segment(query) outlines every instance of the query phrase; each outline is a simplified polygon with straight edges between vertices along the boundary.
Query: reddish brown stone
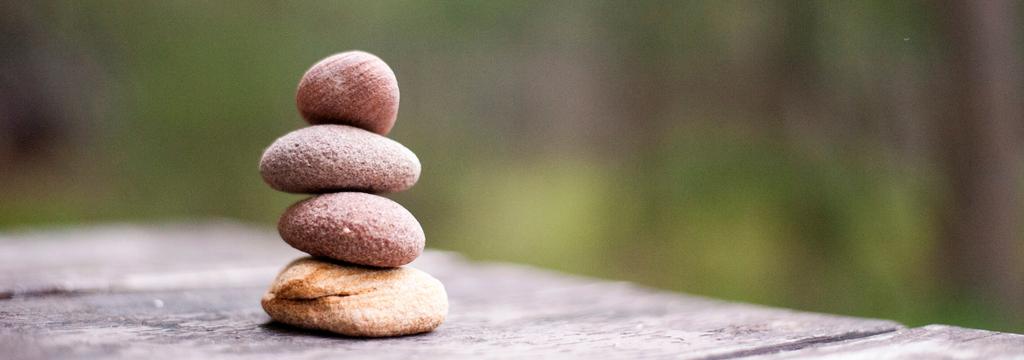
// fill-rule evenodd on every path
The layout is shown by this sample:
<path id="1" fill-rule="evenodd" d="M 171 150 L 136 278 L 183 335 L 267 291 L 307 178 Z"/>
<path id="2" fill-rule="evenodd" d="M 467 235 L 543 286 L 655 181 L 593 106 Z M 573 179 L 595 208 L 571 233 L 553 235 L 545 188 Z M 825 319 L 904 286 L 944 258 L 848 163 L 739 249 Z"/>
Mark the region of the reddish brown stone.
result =
<path id="1" fill-rule="evenodd" d="M 394 201 L 380 196 L 356 192 L 343 192 L 319 195 L 299 202 L 289 207 L 282 216 L 277 227 L 283 240 L 297 249 L 318 257 L 324 257 L 357 264 L 382 267 L 389 267 L 407 264 L 417 258 L 424 248 L 425 238 L 422 228 L 410 212 Z"/>
<path id="2" fill-rule="evenodd" d="M 318 62 L 304 74 L 299 84 L 296 96 L 296 103 L 299 111 L 305 120 L 312 125 L 325 124 L 338 124 L 355 126 L 385 136 L 395 124 L 399 103 L 399 91 L 396 77 L 387 64 L 374 55 L 360 51 L 350 51 L 333 55 Z"/>

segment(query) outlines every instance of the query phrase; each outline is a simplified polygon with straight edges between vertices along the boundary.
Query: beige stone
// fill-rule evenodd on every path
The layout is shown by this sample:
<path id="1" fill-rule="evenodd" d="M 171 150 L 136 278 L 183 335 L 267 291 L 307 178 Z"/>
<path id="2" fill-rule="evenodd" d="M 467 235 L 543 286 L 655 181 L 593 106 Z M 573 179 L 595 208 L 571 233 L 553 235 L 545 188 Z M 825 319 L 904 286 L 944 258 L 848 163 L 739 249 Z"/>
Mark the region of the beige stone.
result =
<path id="1" fill-rule="evenodd" d="M 305 329 L 324 330 L 350 336 L 369 337 L 381 337 L 407 335 L 429 331 L 440 325 L 444 321 L 448 311 L 447 295 L 441 282 L 427 274 L 411 267 L 380 268 L 366 267 L 306 257 L 293 261 L 278 276 L 262 299 L 263 308 L 274 320 Z"/>

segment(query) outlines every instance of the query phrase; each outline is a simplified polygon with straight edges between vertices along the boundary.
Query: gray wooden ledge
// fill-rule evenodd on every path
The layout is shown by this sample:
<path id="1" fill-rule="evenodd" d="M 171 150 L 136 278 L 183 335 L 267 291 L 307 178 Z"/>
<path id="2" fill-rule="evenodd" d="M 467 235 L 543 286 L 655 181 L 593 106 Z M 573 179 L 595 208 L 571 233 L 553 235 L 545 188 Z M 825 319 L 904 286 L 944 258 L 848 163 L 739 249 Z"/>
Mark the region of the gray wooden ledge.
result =
<path id="1" fill-rule="evenodd" d="M 150 226 L 114 225 L 8 233 L 0 235 L 0 358 L 22 359 L 43 358 L 329 358 L 416 359 L 441 358 L 504 358 L 721 359 L 751 356 L 773 358 L 914 358 L 921 357 L 984 358 L 1012 357 L 1024 354 L 1024 336 L 942 326 L 908 329 L 892 321 L 826 315 L 721 301 L 536 269 L 520 265 L 469 262 L 450 252 L 428 251 L 411 265 L 427 272 L 444 282 L 451 304 L 447 321 L 435 330 L 421 335 L 384 339 L 359 339 L 297 329 L 271 321 L 260 306 L 260 297 L 281 267 L 303 254 L 284 244 L 273 230 L 227 222 Z"/>

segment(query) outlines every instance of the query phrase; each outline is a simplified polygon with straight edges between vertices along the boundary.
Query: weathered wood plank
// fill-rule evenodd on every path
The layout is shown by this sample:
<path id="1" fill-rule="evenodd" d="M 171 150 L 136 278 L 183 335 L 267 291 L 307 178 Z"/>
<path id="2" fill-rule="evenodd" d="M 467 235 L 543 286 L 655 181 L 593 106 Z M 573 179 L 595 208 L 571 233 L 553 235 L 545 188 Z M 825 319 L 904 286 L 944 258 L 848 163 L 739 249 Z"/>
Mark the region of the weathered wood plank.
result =
<path id="1" fill-rule="evenodd" d="M 852 359 L 856 358 L 871 359 L 991 359 L 1024 358 L 1024 335 L 1003 333 L 941 325 L 931 325 L 923 327 L 902 330 L 870 337 L 836 343 L 821 344 L 794 351 L 754 357 L 754 359 Z"/>
<path id="2" fill-rule="evenodd" d="M 181 288 L 243 286 L 266 283 L 268 277 L 273 278 L 284 264 L 304 254 L 283 243 L 272 229 L 259 228 L 227 222 L 211 222 L 198 224 L 169 224 L 142 228 L 128 225 L 113 225 L 63 229 L 27 231 L 0 235 L 0 297 L 20 294 L 68 291 L 171 289 Z"/>
<path id="3" fill-rule="evenodd" d="M 437 329 L 426 334 L 392 339 L 355 339 L 298 330 L 270 321 L 258 302 L 276 271 L 300 254 L 281 242 L 273 231 L 230 224 L 208 224 L 200 226 L 114 227 L 0 236 L 0 291 L 7 291 L 9 299 L 0 300 L 0 353 L 19 358 L 262 358 L 302 358 L 340 355 L 356 358 L 692 358 L 725 358 L 768 353 L 890 332 L 903 327 L 891 321 L 832 316 L 727 302 L 644 288 L 627 283 L 602 281 L 515 265 L 466 262 L 452 253 L 428 251 L 412 265 L 435 276 L 445 284 L 451 303 L 449 319 Z"/>

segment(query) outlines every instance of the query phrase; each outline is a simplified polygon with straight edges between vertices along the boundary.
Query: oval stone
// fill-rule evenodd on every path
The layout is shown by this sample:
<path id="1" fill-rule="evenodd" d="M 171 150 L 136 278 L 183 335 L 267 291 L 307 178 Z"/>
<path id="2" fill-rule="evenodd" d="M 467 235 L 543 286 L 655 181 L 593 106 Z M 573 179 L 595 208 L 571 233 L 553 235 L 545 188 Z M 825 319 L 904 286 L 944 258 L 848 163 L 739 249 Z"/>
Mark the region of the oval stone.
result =
<path id="1" fill-rule="evenodd" d="M 381 267 L 390 267 L 408 264 L 421 254 L 425 244 L 425 235 L 419 223 L 409 211 L 394 201 L 377 195 L 355 192 L 339 192 L 319 195 L 294 204 L 285 211 L 278 224 L 278 229 L 283 240 L 293 247 L 316 257 L 324 257 L 357 264 Z"/>
<path id="2" fill-rule="evenodd" d="M 362 129 L 341 125 L 318 125 L 296 130 L 276 140 L 264 153 L 260 162 L 259 171 L 264 181 L 276 190 L 292 193 L 319 193 L 343 191 L 359 191 L 379 194 L 401 191 L 409 188 L 415 184 L 420 174 L 421 164 L 414 153 L 398 142 Z"/>
<path id="3" fill-rule="evenodd" d="M 445 320 L 448 310 L 447 295 L 441 282 L 422 271 L 409 267 L 385 268 L 371 268 L 310 258 L 302 258 L 292 262 L 280 273 L 262 299 L 262 306 L 274 320 L 300 328 L 329 331 L 349 336 L 374 337 L 399 336 L 429 331 L 437 327 Z"/>
<path id="4" fill-rule="evenodd" d="M 396 78 L 393 72 L 384 61 L 374 55 L 360 51 L 350 51 L 330 56 L 313 65 L 302 77 L 296 95 L 296 102 L 299 112 L 310 125 L 327 124 L 338 124 L 355 126 L 385 136 L 395 124 L 399 105 L 399 90 Z"/>

